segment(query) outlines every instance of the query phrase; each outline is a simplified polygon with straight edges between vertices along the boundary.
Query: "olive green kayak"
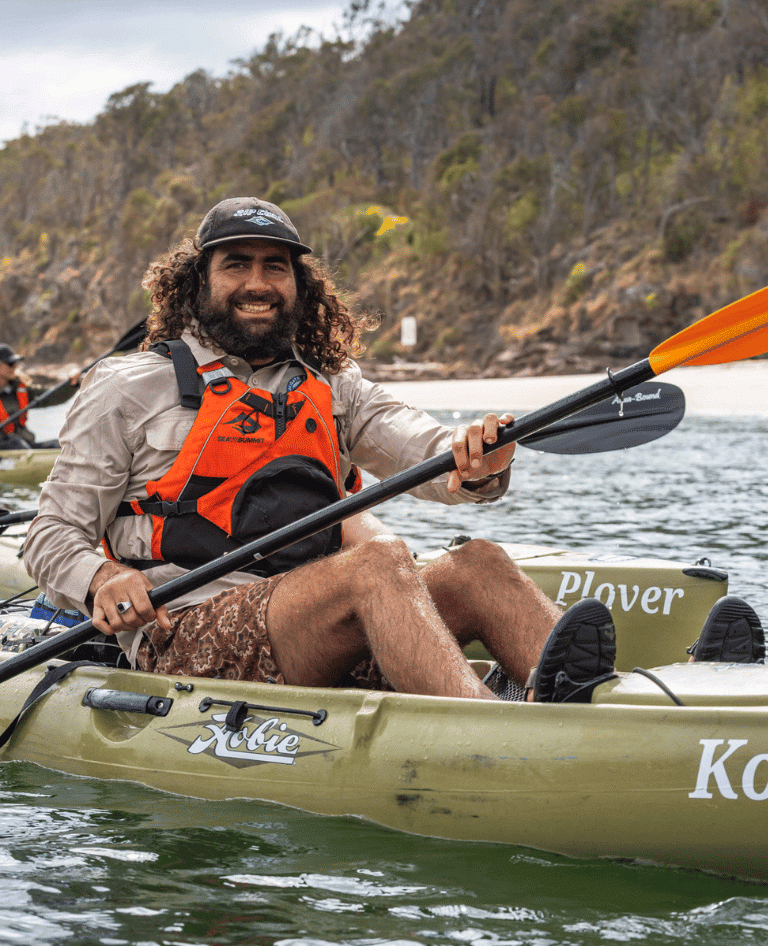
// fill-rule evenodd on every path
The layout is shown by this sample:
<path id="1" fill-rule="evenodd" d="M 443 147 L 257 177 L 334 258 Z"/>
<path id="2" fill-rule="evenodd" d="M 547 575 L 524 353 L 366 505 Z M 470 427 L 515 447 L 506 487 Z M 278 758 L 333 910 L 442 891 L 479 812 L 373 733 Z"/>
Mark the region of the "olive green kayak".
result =
<path id="1" fill-rule="evenodd" d="M 601 685 L 587 705 L 488 702 L 344 689 L 318 689 L 154 675 L 105 667 L 80 667 L 69 674 L 25 714 L 0 755 L 1 760 L 22 760 L 80 776 L 131 781 L 181 795 L 218 800 L 240 798 L 266 800 L 320 814 L 361 817 L 403 831 L 442 838 L 502 842 L 580 857 L 620 857 L 709 870 L 747 878 L 768 879 L 764 839 L 768 824 L 768 669 L 764 665 L 678 664 L 655 670 L 659 683 L 634 673 Z M 0 725 L 10 722 L 44 672 L 35 669 L 5 683 L 0 690 Z M 678 706 L 660 684 L 685 705 Z"/>
<path id="2" fill-rule="evenodd" d="M 0 535 L 0 608 L 5 599 L 26 591 L 33 592 L 35 584 L 26 571 L 21 560 L 21 549 L 26 528 L 14 526 Z"/>
<path id="3" fill-rule="evenodd" d="M 40 449 L 0 450 L 0 483 L 15 485 L 33 485 L 41 483 L 48 477 L 59 454 L 59 449 Z"/>
<path id="4" fill-rule="evenodd" d="M 80 776 L 131 781 L 180 795 L 213 799 L 250 798 L 288 805 L 319 814 L 361 817 L 414 834 L 465 840 L 496 841 L 575 856 L 632 858 L 768 880 L 764 847 L 768 794 L 768 667 L 685 663 L 685 646 L 695 639 L 713 603 L 727 592 L 727 574 L 709 565 L 615 556 L 601 557 L 549 547 L 503 546 L 563 608 L 588 595 L 597 595 L 613 609 L 622 668 L 656 667 L 651 678 L 633 671 L 598 687 L 589 705 L 486 702 L 347 689 L 322 689 L 155 675 L 107 666 L 82 666 L 72 670 L 25 712 L 0 754 L 0 761 L 21 760 Z M 46 622 L 13 612 L 0 615 L 0 660 L 37 635 L 56 632 Z M 0 685 L 0 732 L 14 719 L 46 670 L 32 669 Z M 486 659 L 472 662 L 481 677 L 492 666 Z M 419 565 L 448 550 L 417 556 Z M 4 562 L 10 570 L 11 541 Z"/>

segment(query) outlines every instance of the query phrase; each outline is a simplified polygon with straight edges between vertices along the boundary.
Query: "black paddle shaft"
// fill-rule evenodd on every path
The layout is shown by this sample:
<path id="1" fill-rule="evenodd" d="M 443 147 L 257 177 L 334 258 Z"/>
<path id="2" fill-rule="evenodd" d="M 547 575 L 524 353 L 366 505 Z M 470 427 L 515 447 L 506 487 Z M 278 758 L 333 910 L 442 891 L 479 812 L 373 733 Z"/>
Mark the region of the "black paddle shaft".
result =
<path id="1" fill-rule="evenodd" d="M 367 510 L 455 469 L 453 453 L 448 451 L 345 498 L 325 508 L 150 590 L 149 597 L 154 607 L 166 604 L 211 582 L 326 529 L 356 514 Z M 489 453 L 517 440 L 533 434 L 569 416 L 654 377 L 650 362 L 646 359 L 615 373 L 609 373 L 609 377 L 524 416 L 521 420 L 500 429 L 497 443 L 484 446 L 484 452 Z M 90 619 L 0 663 L 0 683 L 89 640 L 99 633 Z"/>
<path id="2" fill-rule="evenodd" d="M 643 384 L 628 389 L 618 412 L 616 408 L 619 396 L 580 411 L 561 421 L 550 425 L 541 431 L 518 440 L 518 445 L 533 450 L 569 456 L 608 452 L 633 448 L 660 438 L 673 430 L 685 415 L 685 398 L 683 392 L 675 385 L 656 382 Z M 38 515 L 37 508 L 12 513 L 0 507 L 0 535 L 11 525 L 30 522 Z"/>

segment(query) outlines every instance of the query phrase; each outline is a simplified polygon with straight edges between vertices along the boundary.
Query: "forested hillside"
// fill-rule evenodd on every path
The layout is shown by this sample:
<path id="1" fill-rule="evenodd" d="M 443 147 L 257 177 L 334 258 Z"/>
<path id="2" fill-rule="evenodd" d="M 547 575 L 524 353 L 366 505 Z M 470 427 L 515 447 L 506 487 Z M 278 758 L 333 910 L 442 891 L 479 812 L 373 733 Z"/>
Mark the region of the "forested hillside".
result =
<path id="1" fill-rule="evenodd" d="M 146 311 L 140 280 L 148 262 L 194 229 L 202 214 L 221 197 L 250 193 L 278 202 L 290 213 L 304 240 L 327 258 L 343 287 L 363 306 L 380 312 L 381 326 L 369 339 L 370 370 L 395 358 L 442 363 L 452 376 L 589 370 L 640 358 L 671 332 L 768 281 L 768 9 L 765 0 L 414 0 L 408 21 L 395 28 L 369 21 L 364 43 L 341 37 L 273 36 L 262 50 L 246 51 L 226 79 L 195 72 L 164 95 L 143 83 L 115 93 L 92 125 L 53 124 L 8 144 L 0 152 L 0 337 L 26 354 L 30 365 L 81 361 L 105 349 Z M 418 343 L 413 350 L 400 346 L 400 321 L 406 314 L 418 319 Z M 369 15 L 367 0 L 355 0 L 347 21 L 362 24 Z"/>

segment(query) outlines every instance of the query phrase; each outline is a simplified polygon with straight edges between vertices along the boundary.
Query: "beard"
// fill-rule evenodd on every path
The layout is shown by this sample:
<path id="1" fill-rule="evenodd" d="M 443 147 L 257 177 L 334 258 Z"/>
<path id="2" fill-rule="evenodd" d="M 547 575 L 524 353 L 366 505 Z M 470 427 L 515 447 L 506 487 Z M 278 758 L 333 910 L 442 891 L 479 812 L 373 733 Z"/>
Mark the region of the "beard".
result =
<path id="1" fill-rule="evenodd" d="M 226 353 L 240 357 L 246 361 L 257 361 L 270 360 L 289 353 L 301 320 L 300 300 L 289 310 L 280 298 L 274 294 L 239 293 L 230 297 L 224 307 L 211 302 L 208 286 L 201 290 L 198 303 L 197 319 L 212 342 Z M 250 322 L 241 318 L 235 310 L 240 303 L 277 303 L 271 322 Z"/>

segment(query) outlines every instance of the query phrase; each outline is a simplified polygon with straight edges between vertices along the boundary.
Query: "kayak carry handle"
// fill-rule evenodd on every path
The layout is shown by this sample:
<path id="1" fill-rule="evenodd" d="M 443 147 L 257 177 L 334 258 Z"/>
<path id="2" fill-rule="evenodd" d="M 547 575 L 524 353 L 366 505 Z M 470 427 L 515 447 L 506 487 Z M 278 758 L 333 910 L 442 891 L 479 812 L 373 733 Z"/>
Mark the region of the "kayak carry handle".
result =
<path id="1" fill-rule="evenodd" d="M 273 713 L 306 716 L 311 718 L 315 726 L 321 725 L 327 718 L 328 714 L 325 709 L 314 711 L 254 704 L 238 701 L 215 700 L 210 697 L 204 697 L 199 704 L 199 711 L 204 714 L 213 706 L 230 706 L 225 723 L 225 729 L 232 731 L 239 731 L 244 723 L 249 709 Z"/>

